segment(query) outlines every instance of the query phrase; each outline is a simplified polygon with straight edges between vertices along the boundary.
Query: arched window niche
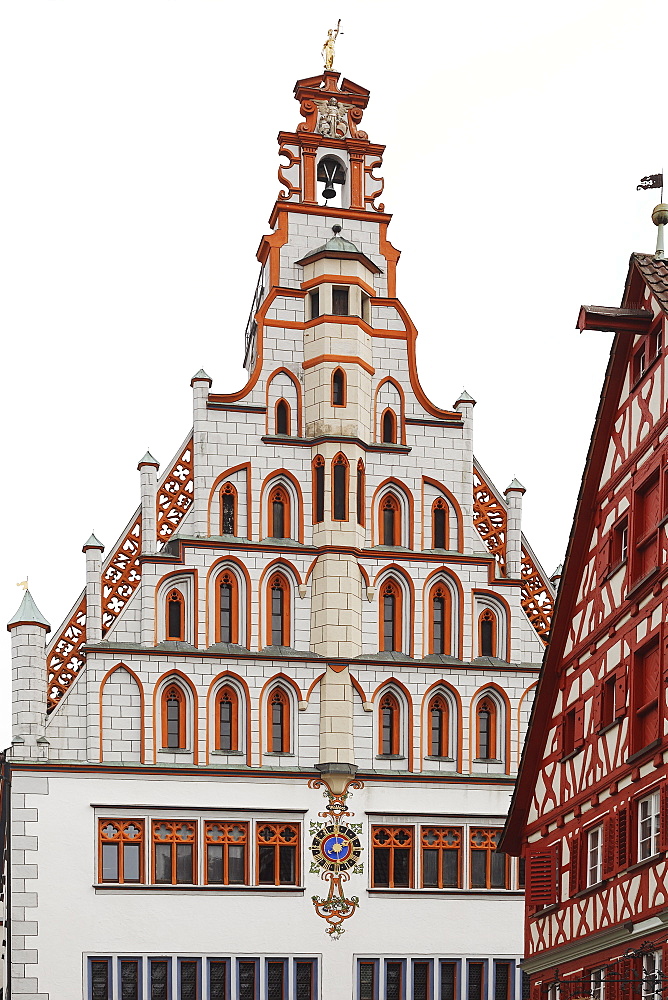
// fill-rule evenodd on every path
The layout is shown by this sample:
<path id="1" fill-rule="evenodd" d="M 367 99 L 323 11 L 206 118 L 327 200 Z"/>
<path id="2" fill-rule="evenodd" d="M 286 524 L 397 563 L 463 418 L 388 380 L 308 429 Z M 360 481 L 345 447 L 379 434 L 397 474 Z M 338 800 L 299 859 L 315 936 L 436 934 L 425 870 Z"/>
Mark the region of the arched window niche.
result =
<path id="1" fill-rule="evenodd" d="M 344 372 L 340 367 L 334 370 L 332 377 L 332 392 L 331 397 L 332 405 L 343 407 L 346 405 L 346 377 Z"/>
<path id="2" fill-rule="evenodd" d="M 474 595 L 474 656 L 498 658 L 507 661 L 509 657 L 508 644 L 508 610 L 505 602 L 494 594 L 477 591 Z"/>
<path id="3" fill-rule="evenodd" d="M 239 698 L 237 692 L 233 686 L 226 684 L 219 688 L 216 696 L 215 707 L 215 746 L 218 751 L 235 754 L 241 752 L 239 741 L 240 728 L 239 721 Z"/>
<path id="4" fill-rule="evenodd" d="M 509 711 L 506 696 L 494 686 L 488 686 L 477 693 L 472 702 L 470 739 L 471 745 L 472 769 L 477 772 L 490 773 L 505 773 L 508 764 L 507 729 L 509 722 Z"/>
<path id="5" fill-rule="evenodd" d="M 291 642 L 290 616 L 291 594 L 290 585 L 285 575 L 279 572 L 273 572 L 271 576 L 267 588 L 267 597 L 266 601 L 267 613 L 267 645 L 289 647 Z"/>
<path id="6" fill-rule="evenodd" d="M 225 482 L 220 491 L 220 497 L 221 535 L 238 536 L 237 525 L 238 502 L 237 491 L 234 485 L 229 482 Z"/>
<path id="7" fill-rule="evenodd" d="M 432 505 L 432 548 L 447 550 L 449 547 L 449 528 L 448 505 L 444 498 L 438 497 Z"/>
<path id="8" fill-rule="evenodd" d="M 165 636 L 167 641 L 185 641 L 185 600 L 183 594 L 177 587 L 169 591 L 166 602 L 166 623 Z"/>
<path id="9" fill-rule="evenodd" d="M 333 458 L 332 467 L 332 519 L 338 521 L 344 521 L 348 520 L 348 482 L 349 464 L 344 454 L 340 453 Z"/>
<path id="10" fill-rule="evenodd" d="M 437 682 L 428 689 L 423 697 L 421 722 L 422 728 L 422 738 L 421 743 L 426 769 L 434 770 L 459 771 L 461 767 L 460 736 L 461 720 L 461 704 L 457 693 L 444 682 Z"/>
<path id="11" fill-rule="evenodd" d="M 276 404 L 275 423 L 276 435 L 291 436 L 291 417 L 289 405 L 285 399 L 281 398 Z"/>
<path id="12" fill-rule="evenodd" d="M 317 455 L 312 462 L 312 492 L 313 524 L 323 523 L 325 516 L 325 461 L 322 455 Z"/>
<path id="13" fill-rule="evenodd" d="M 291 697 L 282 686 L 278 685 L 271 690 L 267 699 L 267 752 L 274 754 L 288 754 L 292 752 L 291 733 Z"/>
<path id="14" fill-rule="evenodd" d="M 156 607 L 156 643 L 171 642 L 195 643 L 195 598 L 196 592 L 193 573 L 169 574 L 158 583 L 155 593 Z"/>
<path id="15" fill-rule="evenodd" d="M 387 760 L 387 767 L 394 769 L 405 767 L 405 758 L 409 757 L 409 767 L 412 767 L 412 726 L 411 722 L 412 708 L 410 697 L 399 683 L 390 680 L 374 693 L 375 712 L 374 717 L 376 757 Z"/>
<path id="16" fill-rule="evenodd" d="M 397 420 L 394 412 L 391 408 L 386 408 L 381 417 L 381 439 L 382 443 L 397 444 Z"/>

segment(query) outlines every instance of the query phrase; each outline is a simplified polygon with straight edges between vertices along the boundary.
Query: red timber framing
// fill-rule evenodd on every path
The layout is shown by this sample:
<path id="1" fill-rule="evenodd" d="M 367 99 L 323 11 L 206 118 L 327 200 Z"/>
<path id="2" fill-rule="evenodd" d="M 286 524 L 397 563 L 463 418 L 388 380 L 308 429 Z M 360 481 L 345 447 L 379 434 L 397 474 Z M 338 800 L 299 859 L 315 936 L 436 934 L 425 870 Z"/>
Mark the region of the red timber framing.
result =
<path id="1" fill-rule="evenodd" d="M 530 975 L 532 999 L 593 996 L 595 1000 L 668 996 L 668 991 L 668 867 L 668 709 L 665 689 L 668 666 L 668 441 L 666 319 L 668 312 L 668 262 L 642 254 L 632 255 L 621 309 L 582 306 L 578 328 L 615 333 L 580 491 L 547 650 L 512 803 L 501 846 L 505 852 L 526 857 L 525 971 Z"/>

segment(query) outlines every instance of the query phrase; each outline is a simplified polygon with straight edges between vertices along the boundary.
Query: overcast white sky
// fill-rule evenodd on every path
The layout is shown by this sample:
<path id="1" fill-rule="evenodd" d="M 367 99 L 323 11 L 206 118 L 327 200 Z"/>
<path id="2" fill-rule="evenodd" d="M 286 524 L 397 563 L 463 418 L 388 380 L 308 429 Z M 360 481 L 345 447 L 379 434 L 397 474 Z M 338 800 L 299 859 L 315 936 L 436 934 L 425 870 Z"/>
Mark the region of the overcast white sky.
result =
<path id="1" fill-rule="evenodd" d="M 56 630 L 84 584 L 82 545 L 92 530 L 110 549 L 139 501 L 137 462 L 147 448 L 166 466 L 191 425 L 191 375 L 204 366 L 219 393 L 241 388 L 243 333 L 258 272 L 255 253 L 277 193 L 276 133 L 301 121 L 292 93 L 295 80 L 321 72 L 320 49 L 328 27 L 343 18 L 334 67 L 372 92 L 363 126 L 373 141 L 385 144 L 385 209 L 395 214 L 389 237 L 402 252 L 397 291 L 419 328 L 418 361 L 422 385 L 435 403 L 448 408 L 464 386 L 475 398 L 475 453 L 501 490 L 516 476 L 526 485 L 524 531 L 549 574 L 562 561 L 611 337 L 573 330 L 581 302 L 618 305 L 631 251 L 653 251 L 656 231 L 649 218 L 659 192 L 635 193 L 640 177 L 666 166 L 664 0 L 562 0 L 558 5 L 521 0 L 435 3 L 355 0 L 324 4 L 232 3 L 214 0 L 6 0 L 0 9 L 0 303 L 3 338 L 4 561 L 0 581 L 1 621 L 8 621 L 22 598 L 16 583 L 28 575 L 34 599 Z M 9 635 L 0 671 L 0 748 L 10 741 Z"/>

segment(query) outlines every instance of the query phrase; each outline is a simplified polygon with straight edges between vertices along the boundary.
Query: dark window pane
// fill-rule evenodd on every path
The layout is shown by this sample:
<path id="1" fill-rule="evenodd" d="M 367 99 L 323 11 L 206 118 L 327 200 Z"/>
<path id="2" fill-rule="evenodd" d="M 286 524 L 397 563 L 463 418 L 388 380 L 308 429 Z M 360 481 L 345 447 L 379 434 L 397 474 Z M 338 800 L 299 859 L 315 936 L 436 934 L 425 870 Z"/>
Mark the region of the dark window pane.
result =
<path id="1" fill-rule="evenodd" d="M 139 1000 L 139 963 L 135 960 L 128 960 L 120 962 L 121 994 L 121 1000 Z"/>
<path id="2" fill-rule="evenodd" d="M 150 990 L 151 988 L 150 1000 L 168 1000 L 168 962 L 163 960 L 151 960 L 150 967 Z"/>
<path id="3" fill-rule="evenodd" d="M 324 519 L 324 505 L 325 483 L 325 468 L 323 464 L 315 467 L 316 510 L 315 517 L 316 523 L 321 523 Z"/>
<path id="4" fill-rule="evenodd" d="M 283 612 L 284 593 L 282 588 L 275 586 L 272 590 L 272 645 L 284 645 Z"/>
<path id="5" fill-rule="evenodd" d="M 209 962 L 209 1000 L 227 1000 L 227 963 L 223 961 L 218 961 L 214 960 Z"/>
<path id="6" fill-rule="evenodd" d="M 349 315 L 349 294 L 348 289 L 333 289 L 333 315 Z"/>
<path id="7" fill-rule="evenodd" d="M 429 982 L 430 962 L 413 962 L 413 991 L 412 1000 L 429 1000 Z"/>
<path id="8" fill-rule="evenodd" d="M 177 640 L 181 638 L 181 610 L 182 606 L 180 601 L 171 599 L 168 603 L 168 638 Z"/>
<path id="9" fill-rule="evenodd" d="M 320 315 L 319 310 L 319 292 L 315 291 L 310 294 L 311 316 L 312 319 L 316 318 Z"/>
<path id="10" fill-rule="evenodd" d="M 374 963 L 368 962 L 361 962 L 359 966 L 359 987 L 360 1000 L 375 1000 L 375 967 Z"/>
<path id="11" fill-rule="evenodd" d="M 439 850 L 423 849 L 423 883 L 426 888 L 438 888 L 438 864 Z"/>
<path id="12" fill-rule="evenodd" d="M 273 501 L 272 506 L 272 537 L 277 538 L 284 538 L 285 534 L 284 530 L 285 526 L 284 509 L 284 503 L 281 501 Z"/>
<path id="13" fill-rule="evenodd" d="M 458 851 L 445 849 L 442 852 L 442 866 L 443 870 L 442 874 L 443 884 L 444 887 L 457 887 L 459 883 L 458 866 Z"/>
<path id="14" fill-rule="evenodd" d="M 225 494 L 223 497 L 223 535 L 235 535 L 235 497 L 231 494 Z"/>
<path id="15" fill-rule="evenodd" d="M 284 962 L 269 961 L 267 964 L 267 1000 L 284 1000 Z"/>
<path id="16" fill-rule="evenodd" d="M 313 964 L 310 962 L 296 962 L 296 1000 L 313 1000 Z"/>
<path id="17" fill-rule="evenodd" d="M 467 1000 L 482 1000 L 483 972 L 483 967 L 482 963 L 470 962 L 468 966 L 468 979 Z"/>
<path id="18" fill-rule="evenodd" d="M 125 844 L 123 847 L 123 878 L 124 882 L 138 882 L 140 879 L 140 874 L 141 844 Z"/>
<path id="19" fill-rule="evenodd" d="M 483 850 L 471 850 L 471 884 L 473 888 L 486 888 L 486 860 L 487 852 Z"/>
<path id="20" fill-rule="evenodd" d="M 481 655 L 486 656 L 494 656 L 495 654 L 493 639 L 493 622 L 490 620 L 483 620 L 481 623 Z"/>
<path id="21" fill-rule="evenodd" d="M 505 888 L 506 884 L 506 854 L 493 852 L 491 855 L 491 886 L 495 888 Z"/>
<path id="22" fill-rule="evenodd" d="M 490 759 L 490 713 L 485 709 L 478 711 L 478 728 L 479 732 L 478 749 L 480 759 Z"/>
<path id="23" fill-rule="evenodd" d="M 285 435 L 289 434 L 288 417 L 288 410 L 287 405 L 284 400 L 280 400 L 277 405 L 276 412 L 276 433 L 279 434 Z"/>
<path id="24" fill-rule="evenodd" d="M 261 845 L 259 848 L 259 856 L 258 861 L 259 867 L 258 882 L 261 884 L 275 884 L 274 861 L 274 857 L 275 847 L 271 845 Z"/>
<path id="25" fill-rule="evenodd" d="M 279 878 L 280 884 L 296 884 L 295 874 L 296 860 L 296 847 L 287 845 L 280 845 L 279 850 Z"/>
<path id="26" fill-rule="evenodd" d="M 245 884 L 245 849 L 244 845 L 230 845 L 228 848 L 228 884 Z"/>
<path id="27" fill-rule="evenodd" d="M 433 548 L 446 548 L 445 530 L 446 520 L 445 513 L 445 509 L 436 507 L 433 513 Z"/>
<path id="28" fill-rule="evenodd" d="M 222 584 L 220 588 L 220 642 L 232 642 L 231 628 L 232 624 L 232 588 L 230 584 Z"/>
<path id="29" fill-rule="evenodd" d="M 395 426 L 393 414 L 388 409 L 383 416 L 382 435 L 382 440 L 386 443 L 395 443 Z"/>
<path id="30" fill-rule="evenodd" d="M 118 881 L 119 877 L 118 854 L 118 845 L 113 843 L 102 843 L 102 881 Z"/>
<path id="31" fill-rule="evenodd" d="M 394 546 L 395 542 L 395 533 L 394 529 L 395 519 L 395 511 L 391 508 L 385 508 L 383 511 L 383 544 L 389 546 Z"/>
<path id="32" fill-rule="evenodd" d="M 394 851 L 394 887 L 406 887 L 410 886 L 410 863 L 411 853 L 410 849 L 402 849 L 396 848 Z"/>
<path id="33" fill-rule="evenodd" d="M 339 369 L 333 374 L 332 393 L 332 403 L 335 405 L 344 405 L 344 378 L 343 374 Z"/>
<path id="34" fill-rule="evenodd" d="M 219 704 L 220 716 L 219 722 L 220 728 L 220 750 L 232 750 L 232 735 L 233 707 L 231 701 L 222 698 Z"/>
<path id="35" fill-rule="evenodd" d="M 432 610 L 433 632 L 433 652 L 439 654 L 444 653 L 444 598 L 436 596 L 433 600 Z"/>
<path id="36" fill-rule="evenodd" d="M 510 978 L 510 965 L 506 962 L 497 962 L 495 965 L 495 977 L 494 1000 L 508 1000 L 509 996 Z"/>
<path id="37" fill-rule="evenodd" d="M 181 960 L 180 965 L 180 983 L 179 1000 L 198 1000 L 198 963 L 194 961 Z"/>
<path id="38" fill-rule="evenodd" d="M 431 728 L 431 754 L 435 756 L 441 756 L 444 754 L 443 737 L 443 714 L 441 709 L 437 707 L 431 710 L 430 716 Z"/>
<path id="39" fill-rule="evenodd" d="M 283 743 L 284 727 L 284 711 L 285 707 L 282 701 L 273 701 L 272 706 L 272 751 L 281 753 L 284 749 Z"/>
<path id="40" fill-rule="evenodd" d="M 238 986 L 239 1000 L 256 1000 L 256 967 L 255 962 L 239 962 L 238 971 Z"/>
<path id="41" fill-rule="evenodd" d="M 91 992 L 92 1000 L 109 1000 L 110 995 L 109 982 L 109 963 L 106 961 L 97 961 L 93 960 L 90 965 L 91 985 Z"/>
<path id="42" fill-rule="evenodd" d="M 456 967 L 455 963 L 442 962 L 440 969 L 441 977 L 440 1000 L 455 1000 L 456 996 Z"/>
<path id="43" fill-rule="evenodd" d="M 180 749 L 180 723 L 181 703 L 178 698 L 172 697 L 167 700 L 167 748 Z"/>
<path id="44" fill-rule="evenodd" d="M 361 526 L 364 522 L 364 497 L 363 493 L 364 477 L 364 473 L 362 469 L 357 469 L 357 521 Z"/>
<path id="45" fill-rule="evenodd" d="M 176 879 L 177 883 L 186 884 L 193 884 L 193 848 L 192 844 L 176 844 Z"/>
<path id="46" fill-rule="evenodd" d="M 396 647 L 395 643 L 396 635 L 396 597 L 392 594 L 385 594 L 383 598 L 383 647 L 385 651 L 395 651 Z"/>
<path id="47" fill-rule="evenodd" d="M 346 467 L 342 464 L 338 464 L 334 466 L 334 519 L 339 520 L 345 520 L 347 517 L 346 476 Z"/>
<path id="48" fill-rule="evenodd" d="M 223 883 L 223 844 L 207 845 L 207 882 L 211 884 L 219 884 Z"/>
<path id="49" fill-rule="evenodd" d="M 523 857 L 519 859 L 518 870 L 518 888 L 525 888 L 526 859 Z"/>
<path id="50" fill-rule="evenodd" d="M 155 844 L 155 879 L 156 883 L 172 883 L 172 844 Z"/>
<path id="51" fill-rule="evenodd" d="M 531 985 L 530 976 L 526 972 L 522 971 L 521 974 L 521 1000 L 530 1000 L 531 992 Z"/>
<path id="52" fill-rule="evenodd" d="M 379 887 L 389 887 L 389 863 L 390 853 L 389 849 L 375 847 L 373 853 L 373 885 Z"/>
<path id="53" fill-rule="evenodd" d="M 394 711 L 392 706 L 385 706 L 382 710 L 382 754 L 391 755 L 393 749 L 392 744 Z"/>
<path id="54" fill-rule="evenodd" d="M 398 962 L 386 962 L 385 985 L 385 1000 L 402 1000 L 402 964 Z"/>

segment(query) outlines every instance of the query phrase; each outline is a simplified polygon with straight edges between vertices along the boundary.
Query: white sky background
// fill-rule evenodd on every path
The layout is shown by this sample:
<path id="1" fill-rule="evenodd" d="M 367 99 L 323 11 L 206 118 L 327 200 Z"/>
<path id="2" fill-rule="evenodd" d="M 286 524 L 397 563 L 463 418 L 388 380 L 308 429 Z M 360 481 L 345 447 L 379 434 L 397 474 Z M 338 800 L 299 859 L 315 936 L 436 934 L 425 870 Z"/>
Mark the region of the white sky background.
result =
<path id="1" fill-rule="evenodd" d="M 563 0 L 557 5 L 522 0 L 430 3 L 360 0 L 325 4 L 231 3 L 209 0 L 5 0 L 0 11 L 0 316 L 3 335 L 4 525 L 0 621 L 6 622 L 19 606 L 26 574 L 37 605 L 56 630 L 85 583 L 82 546 L 92 529 L 110 550 L 139 501 L 138 461 L 148 447 L 166 468 L 191 425 L 191 375 L 204 366 L 216 392 L 236 391 L 247 381 L 242 366 L 243 333 L 259 268 L 255 254 L 278 190 L 276 134 L 301 122 L 292 91 L 295 80 L 319 73 L 325 30 L 343 18 L 334 67 L 372 92 L 363 125 L 373 142 L 387 143 L 384 202 L 395 217 L 388 235 L 399 250 L 398 293 L 418 326 L 418 368 L 424 389 L 438 406 L 450 407 L 463 386 L 475 397 L 475 453 L 500 490 L 516 475 L 526 487 L 523 530 L 549 574 L 563 557 L 610 344 L 610 335 L 574 331 L 580 303 L 619 305 L 631 251 L 654 252 L 656 231 L 649 218 L 659 193 L 634 190 L 641 176 L 668 167 L 665 133 L 665 2 L 652 0 Z M 0 671 L 0 748 L 10 742 L 9 635 Z"/>

